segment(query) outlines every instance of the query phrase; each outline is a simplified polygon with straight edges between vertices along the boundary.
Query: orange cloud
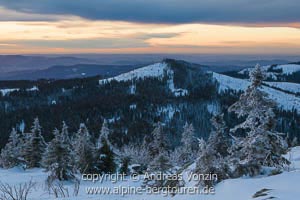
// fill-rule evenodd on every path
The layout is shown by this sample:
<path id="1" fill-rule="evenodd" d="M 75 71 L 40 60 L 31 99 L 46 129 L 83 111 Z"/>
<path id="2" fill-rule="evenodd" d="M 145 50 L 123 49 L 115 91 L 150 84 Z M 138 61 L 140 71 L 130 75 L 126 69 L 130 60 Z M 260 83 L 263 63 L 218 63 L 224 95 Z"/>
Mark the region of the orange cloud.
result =
<path id="1" fill-rule="evenodd" d="M 70 16 L 58 21 L 28 21 L 24 22 L 16 21 L 0 21 L 0 54 L 12 53 L 271 53 L 269 54 L 284 52 L 288 54 L 296 54 L 300 53 L 300 29 L 296 28 L 300 24 L 283 24 L 275 26 L 268 26 L 270 25 L 248 27 L 235 25 L 184 24 L 175 25 L 173 24 L 147 24 L 117 21 L 92 21 Z M 95 42 L 99 43 L 96 45 L 90 45 Z"/>

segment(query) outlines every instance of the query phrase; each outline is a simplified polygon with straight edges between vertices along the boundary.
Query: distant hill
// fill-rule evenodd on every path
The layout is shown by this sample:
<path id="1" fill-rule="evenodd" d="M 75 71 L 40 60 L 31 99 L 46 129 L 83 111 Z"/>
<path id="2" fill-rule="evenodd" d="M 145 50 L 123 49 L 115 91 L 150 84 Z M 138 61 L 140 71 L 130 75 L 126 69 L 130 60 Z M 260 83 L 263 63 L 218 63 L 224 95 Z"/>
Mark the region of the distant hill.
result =
<path id="1" fill-rule="evenodd" d="M 97 62 L 91 59 L 72 57 L 67 56 L 55 57 L 37 56 L 33 56 L 13 55 L 0 55 L 0 71 L 3 73 L 18 71 L 31 70 L 36 70 L 45 69 L 52 66 L 57 65 L 72 65 L 81 63 L 92 64 L 96 64 Z"/>
<path id="2" fill-rule="evenodd" d="M 139 67 L 135 65 L 109 65 L 87 64 L 77 64 L 68 66 L 58 65 L 50 67 L 46 69 L 38 70 L 31 70 L 21 71 L 6 73 L 4 77 L 0 75 L 0 80 L 27 80 L 48 79 L 60 79 L 81 78 L 95 76 L 100 75 L 105 77 L 108 76 L 112 76 L 129 71 L 133 69 Z"/>

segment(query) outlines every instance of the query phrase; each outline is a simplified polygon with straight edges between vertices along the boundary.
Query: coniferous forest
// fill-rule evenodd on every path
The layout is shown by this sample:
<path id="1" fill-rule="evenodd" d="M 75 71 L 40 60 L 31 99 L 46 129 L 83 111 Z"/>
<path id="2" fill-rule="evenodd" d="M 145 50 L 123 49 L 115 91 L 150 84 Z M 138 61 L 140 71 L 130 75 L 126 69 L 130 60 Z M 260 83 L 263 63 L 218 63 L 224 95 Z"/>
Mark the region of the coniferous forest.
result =
<path id="1" fill-rule="evenodd" d="M 227 90 L 219 93 L 220 83 L 213 78 L 213 73 L 203 70 L 199 66 L 182 61 L 167 59 L 163 61 L 165 68 L 161 77 L 133 78 L 124 82 L 113 79 L 102 84 L 99 76 L 82 79 L 57 80 L 19 81 L 0 82 L 2 86 L 20 88 L 0 97 L 1 167 L 6 169 L 20 167 L 26 171 L 35 168 L 41 168 L 49 174 L 46 181 L 50 189 L 56 181 L 79 181 L 78 174 L 103 174 L 122 173 L 126 175 L 147 173 L 178 174 L 193 167 L 192 172 L 196 174 L 215 174 L 218 178 L 211 180 L 200 179 L 196 185 L 212 186 L 224 180 L 245 176 L 272 175 L 281 173 L 290 165 L 290 161 L 284 156 L 290 148 L 299 144 L 300 117 L 297 110 L 284 110 L 279 108 L 277 103 L 262 89 L 267 73 L 258 65 L 249 72 L 249 84 L 245 91 Z M 168 180 L 144 179 L 143 186 L 161 188 L 169 186 L 180 188 L 186 184 L 179 179 Z"/>

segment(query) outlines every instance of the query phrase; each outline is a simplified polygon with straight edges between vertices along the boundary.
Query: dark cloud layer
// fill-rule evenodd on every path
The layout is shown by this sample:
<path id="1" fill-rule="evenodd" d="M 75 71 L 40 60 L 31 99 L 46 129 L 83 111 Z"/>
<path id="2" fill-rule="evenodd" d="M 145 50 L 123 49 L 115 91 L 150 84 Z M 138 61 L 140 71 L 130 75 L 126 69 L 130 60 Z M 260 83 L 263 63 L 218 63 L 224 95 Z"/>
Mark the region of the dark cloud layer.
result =
<path id="1" fill-rule="evenodd" d="M 89 19 L 98 20 L 121 20 L 138 22 L 171 23 L 190 23 L 194 22 L 211 23 L 273 23 L 300 22 L 300 5 L 299 0 L 0 0 L 0 6 L 21 12 L 40 14 L 51 14 L 74 15 Z"/>

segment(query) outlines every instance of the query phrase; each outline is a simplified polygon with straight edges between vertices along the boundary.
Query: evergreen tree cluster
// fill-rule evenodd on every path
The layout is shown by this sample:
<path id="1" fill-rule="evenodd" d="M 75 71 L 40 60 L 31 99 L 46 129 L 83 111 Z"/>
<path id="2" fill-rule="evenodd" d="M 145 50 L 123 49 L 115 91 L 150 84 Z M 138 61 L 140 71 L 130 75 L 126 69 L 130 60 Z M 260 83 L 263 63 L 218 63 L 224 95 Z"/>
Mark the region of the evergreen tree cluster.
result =
<path id="1" fill-rule="evenodd" d="M 266 93 L 260 90 L 264 77 L 264 73 L 258 64 L 251 74 L 250 78 L 251 84 L 247 89 L 240 97 L 238 101 L 228 108 L 228 112 L 235 113 L 240 122 L 230 129 L 227 127 L 222 114 L 214 116 L 211 121 L 214 128 L 207 142 L 200 140 L 199 144 L 200 148 L 195 171 L 198 173 L 211 173 L 219 175 L 216 182 L 232 177 L 236 178 L 245 175 L 254 176 L 260 174 L 265 173 L 264 168 L 269 168 L 277 172 L 283 170 L 285 166 L 289 165 L 289 161 L 282 156 L 287 152 L 288 148 L 287 144 L 283 137 L 284 134 L 275 131 L 275 127 L 276 123 L 274 110 L 275 103 L 268 98 Z M 245 136 L 241 136 L 241 132 L 245 133 Z M 200 184 L 207 184 L 205 181 Z"/>
<path id="2" fill-rule="evenodd" d="M 38 167 L 43 167 L 50 173 L 49 177 L 60 180 L 69 180 L 75 178 L 75 173 L 112 173 L 116 171 L 115 156 L 112 146 L 108 139 L 109 131 L 106 120 L 104 121 L 98 142 L 94 144 L 93 139 L 88 130 L 85 124 L 81 124 L 77 133 L 72 135 L 69 134 L 67 123 L 63 122 L 61 131 L 57 129 L 54 129 L 53 134 L 54 138 L 48 143 L 46 143 L 42 135 L 42 129 L 37 117 L 34 122 L 30 133 L 19 133 L 14 129 L 12 129 L 8 142 L 1 152 L 0 163 L 3 168 L 11 168 L 17 166 L 21 166 L 26 169 Z"/>

